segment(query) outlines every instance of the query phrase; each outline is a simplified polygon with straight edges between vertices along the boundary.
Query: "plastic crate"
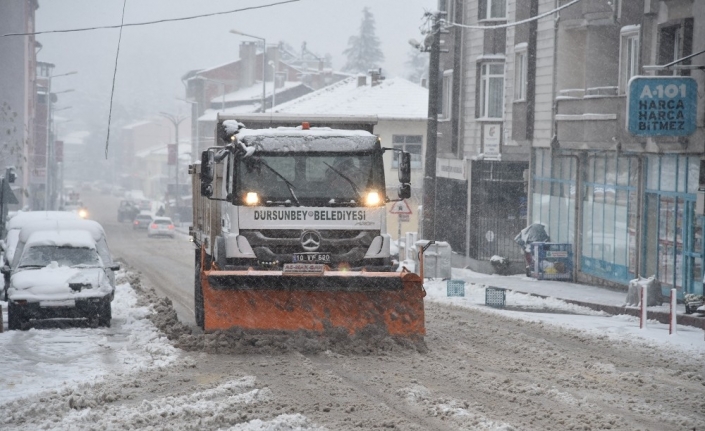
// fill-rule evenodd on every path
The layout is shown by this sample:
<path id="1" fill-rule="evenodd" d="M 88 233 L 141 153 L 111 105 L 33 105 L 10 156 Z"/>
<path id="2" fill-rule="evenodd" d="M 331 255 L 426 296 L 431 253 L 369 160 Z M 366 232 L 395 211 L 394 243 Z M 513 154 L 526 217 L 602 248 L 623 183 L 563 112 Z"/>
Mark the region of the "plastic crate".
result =
<path id="1" fill-rule="evenodd" d="M 465 297 L 465 282 L 462 280 L 447 280 L 447 296 L 450 297 L 454 296 Z"/>
<path id="2" fill-rule="evenodd" d="M 506 289 L 502 288 L 487 286 L 485 293 L 485 305 L 500 308 L 504 308 L 506 304 Z"/>

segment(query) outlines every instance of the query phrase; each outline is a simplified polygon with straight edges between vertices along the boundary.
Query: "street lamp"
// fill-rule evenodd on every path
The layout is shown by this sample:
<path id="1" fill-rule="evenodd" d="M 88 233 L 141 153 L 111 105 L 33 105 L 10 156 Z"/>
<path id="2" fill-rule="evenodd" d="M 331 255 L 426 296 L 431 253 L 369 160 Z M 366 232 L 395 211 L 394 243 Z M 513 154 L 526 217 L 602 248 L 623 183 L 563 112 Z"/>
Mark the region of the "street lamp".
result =
<path id="1" fill-rule="evenodd" d="M 175 129 L 176 150 L 175 171 L 176 198 L 175 200 L 176 212 L 179 216 L 180 220 L 180 197 L 179 174 L 178 170 L 179 168 L 179 151 L 178 147 L 179 143 L 179 124 L 184 121 L 187 117 L 186 116 L 174 115 L 169 113 L 161 112 L 159 114 L 164 117 L 168 119 L 174 125 Z M 168 149 L 167 152 L 168 155 Z"/>
<path id="2" fill-rule="evenodd" d="M 53 209 L 52 193 L 51 186 L 52 188 L 50 170 L 53 170 L 49 162 L 53 156 L 53 138 L 51 133 L 52 113 L 52 102 L 51 83 L 53 78 L 55 78 L 77 74 L 77 70 L 55 75 L 50 73 L 47 77 L 47 87 L 46 91 L 47 103 L 47 115 L 46 136 L 45 169 L 46 180 L 45 185 L 45 209 L 49 210 Z M 66 93 L 70 91 L 62 91 Z"/>
<path id="3" fill-rule="evenodd" d="M 266 108 L 265 105 L 266 83 L 266 42 L 265 38 L 260 37 L 245 33 L 232 29 L 231 28 L 230 33 L 234 34 L 248 37 L 260 40 L 262 40 L 263 45 L 262 62 L 262 79 L 263 83 L 261 105 L 262 112 L 265 112 Z"/>
<path id="4" fill-rule="evenodd" d="M 200 145 L 200 132 L 198 123 L 199 107 L 199 102 L 181 98 L 175 98 L 178 100 L 191 104 L 193 108 L 194 104 L 196 108 L 196 118 L 194 122 L 192 119 L 192 128 L 195 128 L 195 134 L 196 136 L 195 143 L 192 138 L 191 145 L 191 157 L 192 163 L 196 163 Z M 192 117 L 194 116 L 193 109 L 192 110 Z"/>

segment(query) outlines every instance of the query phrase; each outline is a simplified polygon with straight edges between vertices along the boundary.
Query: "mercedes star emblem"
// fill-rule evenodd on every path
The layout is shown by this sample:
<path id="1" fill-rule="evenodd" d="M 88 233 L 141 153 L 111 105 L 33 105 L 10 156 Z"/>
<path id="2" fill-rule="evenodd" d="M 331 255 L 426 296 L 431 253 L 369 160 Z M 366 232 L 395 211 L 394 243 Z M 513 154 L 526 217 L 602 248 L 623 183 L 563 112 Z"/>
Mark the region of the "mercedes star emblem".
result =
<path id="1" fill-rule="evenodd" d="M 319 233 L 315 231 L 304 231 L 301 236 L 301 244 L 304 250 L 311 252 L 318 250 L 320 246 L 321 242 L 321 238 Z"/>

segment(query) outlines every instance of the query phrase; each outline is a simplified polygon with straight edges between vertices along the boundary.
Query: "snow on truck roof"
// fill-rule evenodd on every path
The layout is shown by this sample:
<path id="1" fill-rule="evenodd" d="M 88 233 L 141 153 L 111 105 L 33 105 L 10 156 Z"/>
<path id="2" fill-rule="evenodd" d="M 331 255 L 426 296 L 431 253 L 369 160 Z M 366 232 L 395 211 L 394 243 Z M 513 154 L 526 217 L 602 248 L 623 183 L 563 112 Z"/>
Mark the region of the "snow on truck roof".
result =
<path id="1" fill-rule="evenodd" d="M 255 129 L 239 128 L 238 138 L 248 146 L 255 145 L 258 150 L 273 152 L 315 152 L 319 151 L 332 152 L 348 152 L 369 151 L 378 147 L 378 137 L 366 131 L 358 130 L 333 129 L 328 127 L 313 127 L 306 129 L 299 127 L 281 127 L 265 129 Z M 241 124 L 234 120 L 224 120 L 223 125 L 229 134 L 237 131 Z"/>
<path id="2" fill-rule="evenodd" d="M 96 244 L 90 232 L 83 230 L 45 230 L 32 232 L 26 243 L 26 247 L 41 246 L 65 246 L 96 249 Z"/>

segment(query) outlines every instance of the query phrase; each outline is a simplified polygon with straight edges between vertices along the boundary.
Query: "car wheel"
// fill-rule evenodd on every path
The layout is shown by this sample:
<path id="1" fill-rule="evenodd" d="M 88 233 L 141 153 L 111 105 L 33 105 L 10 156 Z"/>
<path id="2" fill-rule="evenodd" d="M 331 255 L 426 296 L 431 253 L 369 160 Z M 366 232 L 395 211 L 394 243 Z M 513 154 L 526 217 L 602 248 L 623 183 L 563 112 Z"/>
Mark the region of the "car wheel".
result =
<path id="1" fill-rule="evenodd" d="M 16 306 L 10 301 L 8 304 L 8 330 L 20 330 L 22 326 L 22 318 L 19 311 Z"/>
<path id="2" fill-rule="evenodd" d="M 204 330 L 205 323 L 204 308 L 203 297 L 203 293 L 200 280 L 201 270 L 200 253 L 198 250 L 195 254 L 195 267 L 194 288 L 194 292 L 195 318 L 197 326 Z"/>
<path id="3" fill-rule="evenodd" d="M 111 304 L 110 299 L 106 297 L 101 303 L 99 310 L 98 325 L 100 327 L 111 327 L 112 313 Z"/>

